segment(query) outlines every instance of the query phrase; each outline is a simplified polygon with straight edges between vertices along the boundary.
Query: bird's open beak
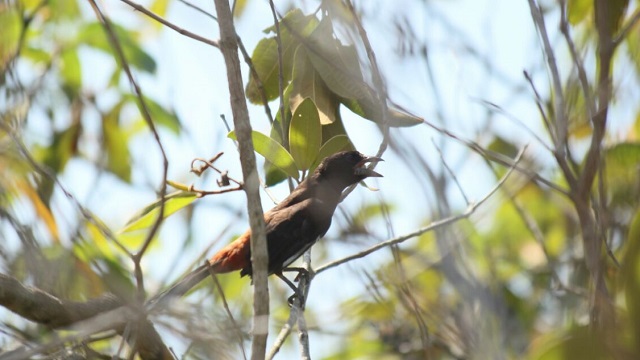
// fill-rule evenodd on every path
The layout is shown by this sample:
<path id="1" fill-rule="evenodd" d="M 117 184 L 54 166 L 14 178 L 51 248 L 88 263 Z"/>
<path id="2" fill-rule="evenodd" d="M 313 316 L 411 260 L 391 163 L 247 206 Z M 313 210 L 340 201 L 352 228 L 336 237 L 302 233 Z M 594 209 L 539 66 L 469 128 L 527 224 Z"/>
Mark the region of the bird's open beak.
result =
<path id="1" fill-rule="evenodd" d="M 371 156 L 372 157 L 367 157 L 356 164 L 355 173 L 356 175 L 368 177 L 382 177 L 384 176 L 372 170 L 366 168 L 365 165 L 370 162 L 374 162 L 384 161 L 383 159 L 379 157 L 375 157 Z"/>

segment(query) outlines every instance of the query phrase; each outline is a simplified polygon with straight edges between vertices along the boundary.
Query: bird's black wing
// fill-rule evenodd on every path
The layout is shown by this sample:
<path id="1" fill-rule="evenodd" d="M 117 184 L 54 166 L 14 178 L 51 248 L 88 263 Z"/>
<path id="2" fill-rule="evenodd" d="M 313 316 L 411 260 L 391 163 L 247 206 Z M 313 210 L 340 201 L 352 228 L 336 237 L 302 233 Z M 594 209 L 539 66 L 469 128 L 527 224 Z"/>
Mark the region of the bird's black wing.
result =
<path id="1" fill-rule="evenodd" d="M 317 211 L 313 211 L 317 204 L 317 200 L 311 199 L 307 199 L 292 206 L 275 211 L 270 212 L 266 222 L 267 243 L 269 258 L 269 263 L 268 270 L 270 274 L 277 272 L 290 264 L 299 257 L 307 250 L 322 236 L 327 232 L 331 222 L 331 217 L 321 216 L 317 216 Z M 241 275 L 252 274 L 251 268 L 247 268 L 242 271 Z"/>

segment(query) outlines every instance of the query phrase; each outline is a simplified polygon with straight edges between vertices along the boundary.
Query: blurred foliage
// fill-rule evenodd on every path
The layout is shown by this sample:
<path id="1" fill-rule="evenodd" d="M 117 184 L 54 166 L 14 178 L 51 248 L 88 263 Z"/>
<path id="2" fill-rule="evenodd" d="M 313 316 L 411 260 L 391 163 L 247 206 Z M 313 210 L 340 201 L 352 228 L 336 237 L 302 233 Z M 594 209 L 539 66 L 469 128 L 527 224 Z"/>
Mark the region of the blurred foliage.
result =
<path id="1" fill-rule="evenodd" d="M 361 274 L 367 292 L 340 304 L 340 344 L 327 359 L 510 359 L 638 358 L 640 347 L 640 114 L 621 135 L 607 134 L 602 153 L 602 169 L 590 194 L 605 199 L 607 218 L 601 220 L 605 227 L 606 280 L 615 309 L 615 326 L 602 335 L 589 328 L 589 275 L 585 265 L 579 221 L 568 196 L 524 174 L 516 174 L 503 186 L 500 201 L 493 202 L 488 221 L 464 220 L 442 231 L 424 233 L 415 240 L 392 248 L 386 261 Z M 82 300 L 108 291 L 130 298 L 136 291 L 125 249 L 133 251 L 141 245 L 159 213 L 158 200 L 141 209 L 122 230 L 112 232 L 104 222 L 87 212 L 78 211 L 78 221 L 56 209 L 54 193 L 63 191 L 55 181 L 76 159 L 89 163 L 92 168 L 131 186 L 136 165 L 130 150 L 133 139 L 150 134 L 142 117 L 127 110 L 140 108 L 140 99 L 132 92 L 102 26 L 77 0 L 27 0 L 0 4 L 0 212 L 1 236 L 17 241 L 21 246 L 15 253 L 0 247 L 7 273 L 61 297 Z M 254 67 L 246 86 L 248 100 L 261 106 L 279 98 L 282 111 L 277 112 L 269 134 L 252 133 L 256 151 L 266 159 L 265 183 L 271 186 L 289 177 L 299 181 L 330 154 L 353 147 L 340 114 L 344 108 L 380 126 L 405 127 L 420 124 L 423 120 L 390 104 L 382 106 L 361 59 L 365 54 L 355 45 L 340 39 L 340 30 L 351 16 L 338 1 L 324 1 L 319 13 L 306 15 L 299 9 L 290 10 L 276 25 L 267 28 L 250 56 Z M 624 0 L 610 1 L 607 14 L 596 14 L 591 0 L 568 0 L 566 11 L 571 30 L 578 34 L 578 52 L 597 57 L 595 22 L 602 20 L 614 36 L 623 36 L 614 68 L 628 61 L 635 67 L 635 87 L 640 79 L 640 26 L 629 27 L 639 9 Z M 237 354 L 237 338 L 221 309 L 222 297 L 209 297 L 211 286 L 202 286 L 192 291 L 200 300 L 182 314 L 188 325 L 166 325 L 176 334 L 193 342 L 187 356 L 205 358 L 214 351 L 225 354 Z M 594 134 L 580 74 L 570 71 L 562 86 L 568 120 L 568 146 L 576 169 L 583 167 L 583 150 Z M 156 35 L 163 28 L 151 20 L 135 30 L 117 22 L 113 24 L 127 61 L 137 73 L 154 75 L 159 64 L 141 44 L 143 36 Z M 357 238 L 370 245 L 373 232 L 389 221 L 389 215 L 400 211 L 392 201 L 364 204 L 339 233 L 346 244 Z M 238 303 L 232 310 L 242 330 L 250 329 L 249 278 L 219 277 L 227 298 Z M 162 134 L 181 136 L 184 127 L 175 111 L 157 99 L 143 98 Z M 512 159 L 522 144 L 503 134 L 484 134 L 488 150 Z M 525 156 L 522 167 L 544 175 L 564 189 L 567 185 L 555 164 Z M 166 196 L 164 218 L 194 204 L 197 196 L 186 188 Z M 164 17 L 172 1 L 153 0 L 148 8 Z M 276 308 L 272 315 L 277 326 L 286 322 L 290 313 L 285 306 Z M 27 337 L 31 327 L 18 323 L 9 330 L 17 338 Z M 100 341 L 91 344 L 97 350 L 107 352 L 119 344 Z M 322 316 L 309 307 L 305 313 L 309 323 L 320 322 Z M 236 1 L 235 16 L 241 16 L 250 2 Z M 283 299 L 290 290 L 276 285 L 271 289 Z M 595 88 L 595 70 L 589 72 L 589 89 Z M 102 56 L 100 70 L 87 58 Z M 201 311 L 210 302 L 216 303 L 214 312 Z M 506 168 L 492 167 L 498 180 Z M 541 106 L 551 110 L 553 101 L 545 98 Z M 47 334 L 38 333 L 30 338 L 34 343 Z M 440 206 L 446 208 L 443 188 Z M 425 217 L 425 225 L 438 217 Z"/>

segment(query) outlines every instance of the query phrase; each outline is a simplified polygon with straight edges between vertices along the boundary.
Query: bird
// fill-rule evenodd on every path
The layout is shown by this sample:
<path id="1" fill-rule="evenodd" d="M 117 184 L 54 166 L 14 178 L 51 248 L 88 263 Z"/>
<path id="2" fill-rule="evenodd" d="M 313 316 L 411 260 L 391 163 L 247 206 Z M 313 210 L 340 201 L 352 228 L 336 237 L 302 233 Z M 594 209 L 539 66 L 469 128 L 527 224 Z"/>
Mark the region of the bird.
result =
<path id="1" fill-rule="evenodd" d="M 371 162 L 384 161 L 380 157 L 366 156 L 355 150 L 339 152 L 324 158 L 312 174 L 308 176 L 283 200 L 264 215 L 268 256 L 268 275 L 275 274 L 284 280 L 296 291 L 295 286 L 281 275 L 283 271 L 321 238 L 329 230 L 335 209 L 341 200 L 342 193 L 348 187 L 370 177 L 382 177 L 382 175 L 364 166 Z M 168 300 L 182 296 L 212 273 L 219 274 L 240 271 L 240 276 L 252 276 L 252 270 L 250 244 L 251 234 L 250 229 L 217 252 L 202 265 L 192 271 L 167 290 L 148 301 L 154 307 Z"/>

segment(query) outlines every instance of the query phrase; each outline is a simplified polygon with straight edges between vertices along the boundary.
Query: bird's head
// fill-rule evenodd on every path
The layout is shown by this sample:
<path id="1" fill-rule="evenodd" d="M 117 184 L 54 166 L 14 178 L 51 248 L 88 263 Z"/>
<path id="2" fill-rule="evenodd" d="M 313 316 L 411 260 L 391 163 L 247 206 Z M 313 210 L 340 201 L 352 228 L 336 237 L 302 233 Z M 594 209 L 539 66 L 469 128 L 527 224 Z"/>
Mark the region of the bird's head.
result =
<path id="1" fill-rule="evenodd" d="M 329 181 L 341 190 L 351 185 L 359 182 L 369 177 L 382 177 L 382 175 L 365 167 L 367 163 L 375 161 L 383 161 L 383 159 L 376 157 L 368 157 L 357 151 L 342 151 L 327 157 L 320 163 L 315 172 L 319 180 L 324 181 Z"/>

